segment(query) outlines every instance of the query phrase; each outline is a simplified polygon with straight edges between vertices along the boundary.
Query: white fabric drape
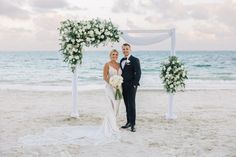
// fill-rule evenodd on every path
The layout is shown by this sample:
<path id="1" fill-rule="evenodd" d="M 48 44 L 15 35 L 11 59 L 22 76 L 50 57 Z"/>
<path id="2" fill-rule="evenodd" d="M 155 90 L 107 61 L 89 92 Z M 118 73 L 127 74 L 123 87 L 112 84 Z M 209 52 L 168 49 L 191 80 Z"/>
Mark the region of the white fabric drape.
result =
<path id="1" fill-rule="evenodd" d="M 155 35 L 152 33 L 156 33 L 155 32 L 151 33 L 152 32 L 147 32 L 145 33 L 150 33 L 150 36 L 136 37 L 138 36 L 130 36 L 128 31 L 123 31 L 122 38 L 129 43 L 135 45 L 148 45 L 158 43 L 167 39 L 171 37 L 171 31 L 162 32 Z M 136 33 L 136 32 L 130 32 L 132 33 Z M 137 32 L 137 34 L 138 33 L 140 32 Z"/>

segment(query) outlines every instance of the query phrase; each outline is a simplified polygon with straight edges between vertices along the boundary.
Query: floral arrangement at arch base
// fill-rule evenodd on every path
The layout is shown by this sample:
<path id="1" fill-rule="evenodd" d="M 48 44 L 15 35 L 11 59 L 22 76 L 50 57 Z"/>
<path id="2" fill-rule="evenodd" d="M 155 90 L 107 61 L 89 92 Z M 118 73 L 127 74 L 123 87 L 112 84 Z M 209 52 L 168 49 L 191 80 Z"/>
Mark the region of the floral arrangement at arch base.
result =
<path id="1" fill-rule="evenodd" d="M 59 28 L 60 34 L 60 44 L 61 48 L 60 51 L 62 54 L 64 58 L 64 62 L 68 64 L 73 73 L 77 65 L 82 63 L 83 52 L 84 46 L 89 47 L 91 46 L 96 47 L 100 45 L 101 44 L 105 45 L 109 42 L 113 43 L 115 42 L 119 42 L 121 32 L 118 29 L 111 21 L 96 19 L 91 19 L 93 20 L 79 21 L 74 21 L 70 20 L 62 21 L 61 23 L 61 27 Z"/>
<path id="2" fill-rule="evenodd" d="M 185 80 L 188 79 L 187 75 L 187 71 L 185 67 L 183 62 L 182 62 L 175 56 L 170 56 L 166 62 L 161 63 L 161 70 L 160 77 L 164 85 L 165 90 L 169 93 L 174 93 L 178 91 L 179 90 L 183 90 L 185 87 Z"/>

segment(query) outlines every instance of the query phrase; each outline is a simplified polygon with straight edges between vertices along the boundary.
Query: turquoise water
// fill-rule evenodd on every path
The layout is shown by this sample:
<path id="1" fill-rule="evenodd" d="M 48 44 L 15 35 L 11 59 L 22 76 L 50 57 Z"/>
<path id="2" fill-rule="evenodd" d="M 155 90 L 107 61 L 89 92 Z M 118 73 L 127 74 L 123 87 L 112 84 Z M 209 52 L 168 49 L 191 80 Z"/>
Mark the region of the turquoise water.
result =
<path id="1" fill-rule="evenodd" d="M 9 87 L 14 88 L 37 87 L 50 89 L 53 87 L 58 87 L 54 89 L 70 89 L 71 83 L 71 71 L 63 61 L 63 59 L 59 52 L 0 52 L 0 86 L 3 88 Z M 187 82 L 187 88 L 206 88 L 210 87 L 212 88 L 220 86 L 223 87 L 236 87 L 236 51 L 177 51 L 176 55 L 185 63 L 188 70 L 189 78 Z M 95 52 L 93 51 L 88 51 L 84 53 L 83 64 L 79 67 L 78 76 L 78 85 L 80 89 L 95 88 L 102 88 L 104 83 L 102 77 L 103 65 L 109 60 L 108 56 L 108 52 L 102 51 Z M 168 51 L 137 51 L 132 54 L 140 59 L 142 71 L 141 86 L 143 88 L 162 88 L 161 82 L 159 78 L 159 70 L 160 63 L 168 57 L 169 53 Z M 120 53 L 120 58 L 123 56 Z"/>

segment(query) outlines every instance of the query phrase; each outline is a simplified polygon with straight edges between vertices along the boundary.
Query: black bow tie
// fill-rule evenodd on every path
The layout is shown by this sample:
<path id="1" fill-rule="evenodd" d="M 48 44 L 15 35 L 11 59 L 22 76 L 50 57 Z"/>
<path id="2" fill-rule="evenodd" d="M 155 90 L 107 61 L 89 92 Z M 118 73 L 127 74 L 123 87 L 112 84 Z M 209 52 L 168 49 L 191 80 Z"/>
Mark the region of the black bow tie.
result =
<path id="1" fill-rule="evenodd" d="M 126 57 L 125 57 L 121 59 L 121 62 L 127 59 Z"/>

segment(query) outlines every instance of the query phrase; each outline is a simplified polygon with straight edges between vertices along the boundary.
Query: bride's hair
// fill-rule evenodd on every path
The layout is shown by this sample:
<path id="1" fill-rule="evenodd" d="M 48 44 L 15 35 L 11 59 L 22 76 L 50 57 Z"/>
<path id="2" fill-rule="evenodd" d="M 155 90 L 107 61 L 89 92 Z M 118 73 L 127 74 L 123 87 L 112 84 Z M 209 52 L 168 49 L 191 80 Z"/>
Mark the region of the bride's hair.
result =
<path id="1" fill-rule="evenodd" d="M 112 49 L 109 54 L 110 58 L 111 58 L 112 53 L 115 52 L 119 54 L 119 53 L 116 49 Z"/>

